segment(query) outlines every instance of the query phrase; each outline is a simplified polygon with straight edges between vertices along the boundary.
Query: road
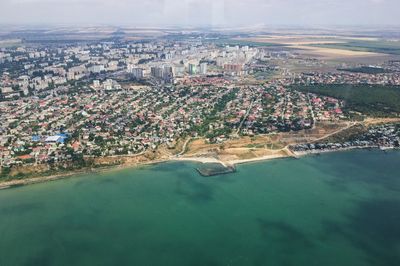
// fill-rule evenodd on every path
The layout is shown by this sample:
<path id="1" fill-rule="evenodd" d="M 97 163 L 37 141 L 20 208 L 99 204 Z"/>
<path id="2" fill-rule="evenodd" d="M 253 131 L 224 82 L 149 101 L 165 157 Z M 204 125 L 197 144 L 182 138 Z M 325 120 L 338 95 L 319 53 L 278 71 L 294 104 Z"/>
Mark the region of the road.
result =
<path id="1" fill-rule="evenodd" d="M 247 119 L 253 106 L 254 102 L 254 99 L 250 104 L 250 105 L 239 126 L 236 132 L 236 135 L 238 135 L 240 131 L 242 126 L 243 126 L 243 124 Z"/>

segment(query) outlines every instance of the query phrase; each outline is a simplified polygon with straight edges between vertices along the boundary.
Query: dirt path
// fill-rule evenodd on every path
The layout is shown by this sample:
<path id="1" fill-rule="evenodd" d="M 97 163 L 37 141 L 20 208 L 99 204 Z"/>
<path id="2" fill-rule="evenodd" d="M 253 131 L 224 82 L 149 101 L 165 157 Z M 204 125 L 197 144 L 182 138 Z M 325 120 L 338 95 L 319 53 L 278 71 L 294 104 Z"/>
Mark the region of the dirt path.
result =
<path id="1" fill-rule="evenodd" d="M 185 153 L 186 153 L 187 146 L 193 138 L 191 137 L 187 139 L 184 144 L 182 148 L 182 151 L 176 155 L 178 157 L 184 154 Z"/>

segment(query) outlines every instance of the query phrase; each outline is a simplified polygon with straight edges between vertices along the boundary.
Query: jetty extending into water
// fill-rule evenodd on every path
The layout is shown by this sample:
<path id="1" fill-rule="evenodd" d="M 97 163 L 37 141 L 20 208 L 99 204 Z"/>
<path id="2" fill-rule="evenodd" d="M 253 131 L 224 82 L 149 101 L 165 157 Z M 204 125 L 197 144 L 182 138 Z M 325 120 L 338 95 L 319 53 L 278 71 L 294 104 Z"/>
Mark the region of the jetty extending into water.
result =
<path id="1" fill-rule="evenodd" d="M 225 165 L 221 163 L 206 163 L 204 164 L 203 164 L 197 168 L 196 169 L 201 175 L 207 177 L 219 175 L 232 173 L 236 172 L 236 169 L 234 165 Z"/>

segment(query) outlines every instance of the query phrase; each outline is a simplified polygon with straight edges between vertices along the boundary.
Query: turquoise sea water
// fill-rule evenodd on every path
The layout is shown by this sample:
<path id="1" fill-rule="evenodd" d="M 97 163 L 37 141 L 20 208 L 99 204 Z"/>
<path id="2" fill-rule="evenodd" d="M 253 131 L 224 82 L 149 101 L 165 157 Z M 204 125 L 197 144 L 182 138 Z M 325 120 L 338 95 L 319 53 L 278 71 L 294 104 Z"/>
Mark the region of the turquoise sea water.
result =
<path id="1" fill-rule="evenodd" d="M 297 265 L 320 265 L 383 266 L 400 265 L 400 152 L 362 151 L 353 151 L 306 157 L 299 160 L 287 159 L 240 165 L 234 174 L 211 177 L 202 177 L 193 169 L 198 165 L 194 163 L 168 163 L 100 174 L 83 176 L 0 191 L 0 265 L 177 265 Z"/>

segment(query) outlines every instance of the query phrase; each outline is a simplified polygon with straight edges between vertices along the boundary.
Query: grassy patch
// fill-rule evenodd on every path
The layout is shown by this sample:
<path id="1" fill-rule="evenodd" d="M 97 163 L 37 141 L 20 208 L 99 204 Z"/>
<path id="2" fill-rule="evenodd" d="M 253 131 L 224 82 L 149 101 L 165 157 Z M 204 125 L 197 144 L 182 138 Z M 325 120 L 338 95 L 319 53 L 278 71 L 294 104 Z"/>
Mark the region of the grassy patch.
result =
<path id="1" fill-rule="evenodd" d="M 355 73 L 375 74 L 389 73 L 390 71 L 387 70 L 382 68 L 377 67 L 373 67 L 364 66 L 360 67 L 352 68 L 338 69 L 339 71 L 343 71 Z"/>
<path id="2" fill-rule="evenodd" d="M 246 40 L 241 40 L 226 38 L 219 38 L 221 39 L 217 39 L 209 40 L 209 41 L 222 46 L 229 45 L 233 46 L 237 45 L 241 46 L 260 47 L 279 47 L 286 46 L 282 44 L 272 43 L 257 42 Z"/>

